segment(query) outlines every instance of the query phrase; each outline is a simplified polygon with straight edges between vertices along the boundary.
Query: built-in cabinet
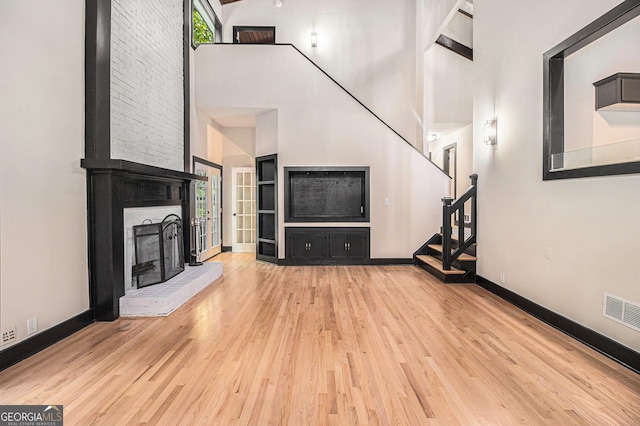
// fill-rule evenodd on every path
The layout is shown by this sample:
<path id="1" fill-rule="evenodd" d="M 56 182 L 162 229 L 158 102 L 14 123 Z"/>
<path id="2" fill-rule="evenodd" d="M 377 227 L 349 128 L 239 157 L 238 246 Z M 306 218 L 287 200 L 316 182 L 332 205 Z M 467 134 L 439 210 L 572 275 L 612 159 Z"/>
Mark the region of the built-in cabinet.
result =
<path id="1" fill-rule="evenodd" d="M 290 228 L 286 228 L 286 245 L 288 252 L 287 258 L 295 262 L 305 263 L 314 260 L 322 260 L 327 257 L 325 243 L 326 236 L 324 232 L 315 231 L 309 228 L 301 228 L 293 230 Z"/>
<path id="2" fill-rule="evenodd" d="M 337 229 L 328 234 L 329 257 L 333 259 L 365 260 L 369 258 L 369 228 L 357 228 L 345 230 Z"/>
<path id="3" fill-rule="evenodd" d="M 277 241 L 278 237 L 277 196 L 277 156 L 276 154 L 256 158 L 256 168 L 257 214 L 257 224 L 256 257 L 257 259 L 274 263 L 278 263 L 278 245 Z"/>
<path id="4" fill-rule="evenodd" d="M 286 256 L 285 263 L 294 264 L 358 264 L 367 263 L 370 259 L 370 228 L 366 227 L 286 227 L 285 231 L 286 247 Z"/>

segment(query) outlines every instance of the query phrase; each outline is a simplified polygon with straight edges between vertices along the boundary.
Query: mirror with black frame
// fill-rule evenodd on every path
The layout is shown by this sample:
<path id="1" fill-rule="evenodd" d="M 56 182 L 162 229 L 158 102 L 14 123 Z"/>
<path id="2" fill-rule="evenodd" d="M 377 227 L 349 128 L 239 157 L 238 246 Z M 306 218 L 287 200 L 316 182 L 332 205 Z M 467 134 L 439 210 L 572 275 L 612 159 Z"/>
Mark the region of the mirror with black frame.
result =
<path id="1" fill-rule="evenodd" d="M 544 54 L 544 121 L 543 180 L 640 173 L 640 55 L 636 45 L 640 35 L 640 0 L 627 0 Z"/>

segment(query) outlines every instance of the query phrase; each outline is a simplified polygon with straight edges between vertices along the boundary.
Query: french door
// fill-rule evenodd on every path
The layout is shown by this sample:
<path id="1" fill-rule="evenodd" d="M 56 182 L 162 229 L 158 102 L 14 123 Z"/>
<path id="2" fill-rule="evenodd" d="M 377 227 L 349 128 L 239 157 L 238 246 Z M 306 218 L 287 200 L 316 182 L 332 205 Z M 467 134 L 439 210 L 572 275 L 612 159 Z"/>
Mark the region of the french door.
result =
<path id="1" fill-rule="evenodd" d="M 200 258 L 203 260 L 210 258 L 221 252 L 221 222 L 222 218 L 221 197 L 221 167 L 212 163 L 208 164 L 201 163 L 196 161 L 194 165 L 195 174 L 207 177 L 207 181 L 197 181 L 196 186 L 196 217 L 199 221 L 198 230 L 198 237 L 197 248 L 200 254 Z"/>
<path id="2" fill-rule="evenodd" d="M 232 227 L 233 231 L 232 248 L 233 252 L 255 252 L 256 236 L 256 203 L 255 172 L 254 168 L 232 168 L 232 200 L 233 206 Z"/>

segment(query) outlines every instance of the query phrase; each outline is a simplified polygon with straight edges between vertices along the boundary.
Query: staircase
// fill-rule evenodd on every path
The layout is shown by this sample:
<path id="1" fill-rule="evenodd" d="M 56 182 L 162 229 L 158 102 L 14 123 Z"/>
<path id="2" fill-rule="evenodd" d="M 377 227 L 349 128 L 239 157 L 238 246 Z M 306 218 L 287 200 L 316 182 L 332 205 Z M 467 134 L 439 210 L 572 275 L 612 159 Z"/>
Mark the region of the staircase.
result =
<path id="1" fill-rule="evenodd" d="M 444 283 L 474 283 L 476 275 L 476 264 L 477 260 L 476 253 L 477 193 L 477 174 L 471 174 L 471 187 L 458 199 L 443 198 L 443 224 L 440 233 L 434 235 L 421 247 L 413 255 L 414 263 L 436 277 Z M 469 216 L 465 215 L 465 209 L 469 209 Z"/>

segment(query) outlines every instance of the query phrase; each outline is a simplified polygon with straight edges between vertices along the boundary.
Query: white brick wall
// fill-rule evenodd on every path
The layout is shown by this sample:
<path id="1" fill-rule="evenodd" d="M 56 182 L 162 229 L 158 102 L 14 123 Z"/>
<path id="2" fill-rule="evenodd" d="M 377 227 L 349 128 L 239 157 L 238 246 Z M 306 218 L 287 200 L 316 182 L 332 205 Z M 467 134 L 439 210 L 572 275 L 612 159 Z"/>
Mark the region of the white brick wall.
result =
<path id="1" fill-rule="evenodd" d="M 183 0 L 112 0 L 111 52 L 111 158 L 128 160 L 180 171 L 184 171 L 183 24 Z"/>

